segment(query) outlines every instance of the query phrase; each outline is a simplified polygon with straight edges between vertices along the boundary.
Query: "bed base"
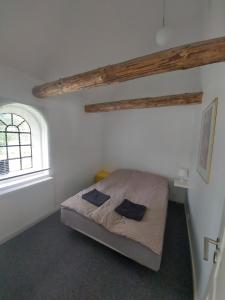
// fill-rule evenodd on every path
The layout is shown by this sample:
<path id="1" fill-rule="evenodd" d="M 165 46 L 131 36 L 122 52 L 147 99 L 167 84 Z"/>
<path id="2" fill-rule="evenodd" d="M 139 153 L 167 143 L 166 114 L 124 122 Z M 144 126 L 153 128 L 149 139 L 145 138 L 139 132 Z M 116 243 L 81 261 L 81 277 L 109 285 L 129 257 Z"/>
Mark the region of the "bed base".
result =
<path id="1" fill-rule="evenodd" d="M 145 246 L 139 243 L 127 238 L 110 232 L 102 226 L 94 222 L 72 210 L 67 208 L 61 207 L 61 219 L 62 223 L 83 234 L 110 248 L 115 251 L 133 260 L 142 265 L 155 271 L 159 270 L 162 256 L 155 253 Z"/>

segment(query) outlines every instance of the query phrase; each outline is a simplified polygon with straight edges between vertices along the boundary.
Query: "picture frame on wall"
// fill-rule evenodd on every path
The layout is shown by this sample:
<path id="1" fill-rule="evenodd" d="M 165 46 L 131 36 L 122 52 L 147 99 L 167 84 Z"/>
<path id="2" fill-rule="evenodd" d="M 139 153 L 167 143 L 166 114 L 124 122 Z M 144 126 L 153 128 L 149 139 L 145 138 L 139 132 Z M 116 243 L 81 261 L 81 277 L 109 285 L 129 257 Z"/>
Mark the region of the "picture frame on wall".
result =
<path id="1" fill-rule="evenodd" d="M 211 170 L 212 158 L 214 140 L 216 123 L 217 112 L 218 104 L 218 98 L 215 98 L 210 105 L 208 105 L 202 114 L 202 115 L 200 142 L 198 160 L 198 165 L 197 170 L 200 175 L 205 182 L 209 184 Z"/>

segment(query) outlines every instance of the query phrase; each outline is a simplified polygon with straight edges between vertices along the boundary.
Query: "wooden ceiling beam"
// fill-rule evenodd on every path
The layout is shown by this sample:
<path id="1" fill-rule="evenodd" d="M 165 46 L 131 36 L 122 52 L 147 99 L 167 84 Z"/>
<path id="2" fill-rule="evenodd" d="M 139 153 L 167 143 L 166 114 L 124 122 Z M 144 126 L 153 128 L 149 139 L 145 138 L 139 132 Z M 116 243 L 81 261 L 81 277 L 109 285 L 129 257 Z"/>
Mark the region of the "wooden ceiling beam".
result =
<path id="1" fill-rule="evenodd" d="M 103 67 L 80 74 L 67 77 L 51 82 L 34 87 L 32 91 L 34 96 L 40 98 L 44 98 L 50 96 L 60 95 L 76 91 L 83 89 L 116 83 L 138 78 L 155 74 L 158 74 L 172 71 L 188 69 L 213 63 L 225 61 L 225 37 L 217 38 L 193 43 L 177 47 L 140 57 L 116 64 Z"/>
<path id="2" fill-rule="evenodd" d="M 123 100 L 111 102 L 99 103 L 95 104 L 85 105 L 85 112 L 89 113 L 100 112 L 108 112 L 117 110 L 134 109 L 148 108 L 168 106 L 186 105 L 197 104 L 201 104 L 202 100 L 203 92 L 197 92 L 195 93 L 186 93 L 182 94 L 172 95 L 157 97 L 152 97 L 136 99 L 127 100 Z"/>

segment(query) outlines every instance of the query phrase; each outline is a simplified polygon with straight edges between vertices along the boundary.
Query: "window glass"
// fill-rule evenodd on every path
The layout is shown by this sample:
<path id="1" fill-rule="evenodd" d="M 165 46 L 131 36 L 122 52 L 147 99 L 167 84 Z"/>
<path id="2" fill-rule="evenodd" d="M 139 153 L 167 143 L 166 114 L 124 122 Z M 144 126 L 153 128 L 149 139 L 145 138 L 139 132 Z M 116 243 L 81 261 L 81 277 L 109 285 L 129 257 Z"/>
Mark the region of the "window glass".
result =
<path id="1" fill-rule="evenodd" d="M 7 151 L 8 153 L 8 159 L 16 158 L 20 158 L 20 147 L 18 146 L 14 147 L 15 146 L 11 147 L 8 147 Z"/>
<path id="2" fill-rule="evenodd" d="M 32 168 L 32 133 L 29 125 L 25 119 L 18 115 L 13 113 L 2 113 L 0 116 L 0 175 L 4 175 L 12 172 L 25 170 L 26 169 Z"/>
<path id="3" fill-rule="evenodd" d="M 20 136 L 20 141 L 21 145 L 26 145 L 31 144 L 31 135 L 26 133 L 21 133 Z"/>
<path id="4" fill-rule="evenodd" d="M 17 133 L 7 132 L 6 137 L 7 140 L 6 141 L 7 145 L 12 145 L 17 146 L 15 145 L 19 146 L 19 134 Z"/>
<path id="5" fill-rule="evenodd" d="M 6 144 L 6 136 L 5 132 L 0 132 L 0 146 L 5 146 Z"/>
<path id="6" fill-rule="evenodd" d="M 6 124 L 4 125 L 8 125 L 12 124 L 12 116 L 11 115 L 13 114 L 4 113 L 2 115 L 1 113 L 0 120 L 4 123 Z"/>
<path id="7" fill-rule="evenodd" d="M 6 126 L 1 120 L 0 123 L 0 131 L 4 131 Z"/>
<path id="8" fill-rule="evenodd" d="M 23 121 L 24 123 L 24 119 L 21 117 L 15 114 L 13 114 L 13 125 L 19 126 L 17 125 L 20 125 Z"/>
<path id="9" fill-rule="evenodd" d="M 30 132 L 30 128 L 27 122 L 23 122 L 20 126 L 19 124 L 19 128 L 20 132 Z"/>
<path id="10" fill-rule="evenodd" d="M 31 147 L 29 146 L 21 146 L 21 157 L 31 156 Z"/>
<path id="11" fill-rule="evenodd" d="M 18 132 L 19 130 L 17 126 L 13 126 L 9 125 L 8 127 L 7 125 L 7 132 Z"/>
<path id="12" fill-rule="evenodd" d="M 20 159 L 16 159 L 12 160 L 9 160 L 9 171 L 11 172 L 15 171 L 19 171 L 21 168 Z"/>
<path id="13" fill-rule="evenodd" d="M 5 160 L 7 158 L 6 147 L 0 147 L 0 161 L 3 160 Z"/>
<path id="14" fill-rule="evenodd" d="M 27 169 L 32 167 L 32 162 L 31 158 L 23 158 L 22 161 L 22 167 L 23 169 Z"/>

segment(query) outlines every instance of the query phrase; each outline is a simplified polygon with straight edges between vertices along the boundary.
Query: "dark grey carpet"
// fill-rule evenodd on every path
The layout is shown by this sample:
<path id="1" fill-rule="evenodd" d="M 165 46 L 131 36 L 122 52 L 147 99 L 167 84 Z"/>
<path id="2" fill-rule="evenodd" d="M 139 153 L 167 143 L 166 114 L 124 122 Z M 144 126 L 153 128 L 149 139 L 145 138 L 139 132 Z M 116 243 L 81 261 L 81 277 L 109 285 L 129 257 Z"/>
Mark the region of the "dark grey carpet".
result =
<path id="1" fill-rule="evenodd" d="M 183 206 L 170 202 L 169 207 L 162 265 L 160 271 L 156 273 L 122 256 L 86 237 L 61 225 L 58 212 L 0 247 L 0 300 L 69 300 L 73 299 L 82 300 L 174 300 L 192 300 L 192 281 L 188 239 Z"/>

